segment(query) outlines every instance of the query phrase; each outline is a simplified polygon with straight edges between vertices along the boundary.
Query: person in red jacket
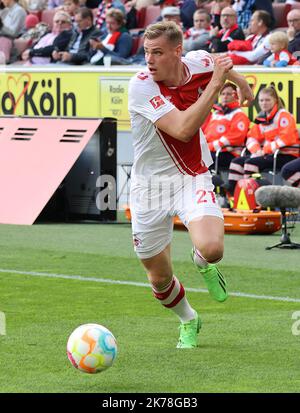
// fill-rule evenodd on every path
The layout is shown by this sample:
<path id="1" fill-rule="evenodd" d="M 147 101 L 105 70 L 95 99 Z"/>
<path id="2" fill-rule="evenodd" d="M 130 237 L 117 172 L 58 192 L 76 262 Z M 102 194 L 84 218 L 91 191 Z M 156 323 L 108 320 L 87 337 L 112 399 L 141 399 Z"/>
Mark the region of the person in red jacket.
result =
<path id="1" fill-rule="evenodd" d="M 216 158 L 216 153 L 219 149 L 223 149 L 218 158 L 218 165 L 227 168 L 233 158 L 241 155 L 241 149 L 245 144 L 248 130 L 250 122 L 248 118 L 241 108 L 239 103 L 236 85 L 227 81 L 220 91 L 220 103 L 213 106 L 214 110 L 210 117 L 210 118 L 205 127 L 204 132 L 214 162 Z M 227 145 L 233 145 L 230 147 Z"/>
<path id="2" fill-rule="evenodd" d="M 271 15 L 267 12 L 263 10 L 257 10 L 252 15 L 249 26 L 250 35 L 244 40 L 234 40 L 228 44 L 228 55 L 232 60 L 234 65 L 247 65 L 258 64 L 264 60 L 268 56 L 270 51 L 269 38 L 269 34 L 272 22 Z"/>
<path id="3" fill-rule="evenodd" d="M 228 187 L 229 192 L 233 195 L 237 181 L 242 178 L 249 178 L 252 174 L 272 169 L 273 165 L 275 150 L 282 148 L 281 152 L 277 157 L 277 167 L 280 168 L 288 162 L 295 159 L 298 155 L 299 149 L 295 148 L 283 148 L 286 146 L 294 146 L 300 143 L 295 120 L 292 114 L 285 110 L 274 86 L 264 88 L 260 91 L 258 100 L 261 111 L 256 118 L 254 126 L 249 130 L 246 145 L 250 155 L 234 159 L 229 166 Z"/>

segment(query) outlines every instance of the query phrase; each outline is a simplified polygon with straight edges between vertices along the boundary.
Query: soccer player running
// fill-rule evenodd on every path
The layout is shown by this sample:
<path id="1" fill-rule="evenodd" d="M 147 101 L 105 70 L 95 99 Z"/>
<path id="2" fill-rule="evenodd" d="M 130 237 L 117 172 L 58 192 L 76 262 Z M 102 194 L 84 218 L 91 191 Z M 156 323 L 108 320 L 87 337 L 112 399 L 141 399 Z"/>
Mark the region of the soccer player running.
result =
<path id="1" fill-rule="evenodd" d="M 187 300 L 183 286 L 173 273 L 171 260 L 170 249 L 173 227 L 173 216 L 178 215 L 188 229 L 193 244 L 192 259 L 198 270 L 203 276 L 211 296 L 220 303 L 227 299 L 226 281 L 215 264 L 222 259 L 224 230 L 223 215 L 214 195 L 210 172 L 208 170 L 211 160 L 207 145 L 200 128 L 210 112 L 221 88 L 227 79 L 237 84 L 240 90 L 241 103 L 253 100 L 252 92 L 244 77 L 232 70 L 232 60 L 226 56 L 213 59 L 211 55 L 204 51 L 192 51 L 182 58 L 182 33 L 179 27 L 172 22 L 160 22 L 147 27 L 144 36 L 145 55 L 148 71 L 138 73 L 131 79 L 129 87 L 129 103 L 134 149 L 134 160 L 131 178 L 131 195 L 130 199 L 134 248 L 144 266 L 155 297 L 167 308 L 171 309 L 181 320 L 178 348 L 193 348 L 198 346 L 198 335 L 201 325 L 200 317 Z"/>

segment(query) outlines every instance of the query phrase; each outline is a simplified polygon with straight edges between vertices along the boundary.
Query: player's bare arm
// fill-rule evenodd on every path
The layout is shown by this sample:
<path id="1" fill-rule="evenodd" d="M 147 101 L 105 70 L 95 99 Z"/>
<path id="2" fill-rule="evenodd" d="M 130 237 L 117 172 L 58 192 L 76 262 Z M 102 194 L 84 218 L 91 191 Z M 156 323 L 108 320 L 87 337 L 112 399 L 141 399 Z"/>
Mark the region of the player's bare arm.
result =
<path id="1" fill-rule="evenodd" d="M 240 104 L 243 105 L 248 106 L 253 102 L 254 98 L 252 90 L 244 76 L 241 75 L 234 70 L 230 70 L 227 76 L 228 80 L 234 83 L 238 86 L 238 92 Z"/>
<path id="2" fill-rule="evenodd" d="M 174 138 L 184 142 L 189 142 L 204 122 L 217 98 L 220 89 L 226 80 L 232 68 L 232 63 L 231 59 L 225 56 L 215 58 L 215 66 L 212 78 L 205 90 L 197 101 L 187 109 L 185 111 L 181 111 L 176 108 L 167 114 L 161 117 L 155 124 L 158 128 Z M 239 80 L 241 85 L 243 83 Z"/>

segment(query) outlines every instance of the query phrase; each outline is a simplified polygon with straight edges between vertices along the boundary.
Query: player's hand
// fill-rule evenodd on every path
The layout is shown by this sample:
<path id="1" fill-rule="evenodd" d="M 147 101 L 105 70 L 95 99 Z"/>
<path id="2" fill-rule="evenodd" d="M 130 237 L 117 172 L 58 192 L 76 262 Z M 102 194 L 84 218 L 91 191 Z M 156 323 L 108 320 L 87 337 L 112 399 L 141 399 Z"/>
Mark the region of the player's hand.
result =
<path id="1" fill-rule="evenodd" d="M 228 72 L 233 68 L 233 63 L 231 59 L 231 58 L 226 55 L 221 55 L 223 56 L 218 55 L 220 56 L 214 57 L 214 61 L 215 65 L 212 80 L 216 80 L 220 82 L 221 86 L 226 81 Z"/>

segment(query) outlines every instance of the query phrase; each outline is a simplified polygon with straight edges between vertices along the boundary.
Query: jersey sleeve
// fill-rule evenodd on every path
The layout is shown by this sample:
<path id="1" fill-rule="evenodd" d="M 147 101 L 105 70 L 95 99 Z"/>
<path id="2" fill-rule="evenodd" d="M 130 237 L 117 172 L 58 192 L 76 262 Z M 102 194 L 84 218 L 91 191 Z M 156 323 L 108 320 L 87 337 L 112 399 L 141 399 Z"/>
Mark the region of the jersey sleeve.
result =
<path id="1" fill-rule="evenodd" d="M 129 112 L 140 114 L 149 120 L 154 123 L 163 116 L 175 108 L 175 106 L 167 99 L 162 95 L 158 86 L 147 74 L 141 73 L 131 79 L 129 83 L 128 100 L 128 106 Z"/>
<path id="2" fill-rule="evenodd" d="M 214 62 L 213 58 L 210 53 L 207 52 L 203 50 L 194 50 L 196 51 L 191 51 L 186 54 L 184 59 L 182 60 L 186 62 L 187 62 L 194 73 L 201 73 L 212 72 L 214 68 Z"/>

